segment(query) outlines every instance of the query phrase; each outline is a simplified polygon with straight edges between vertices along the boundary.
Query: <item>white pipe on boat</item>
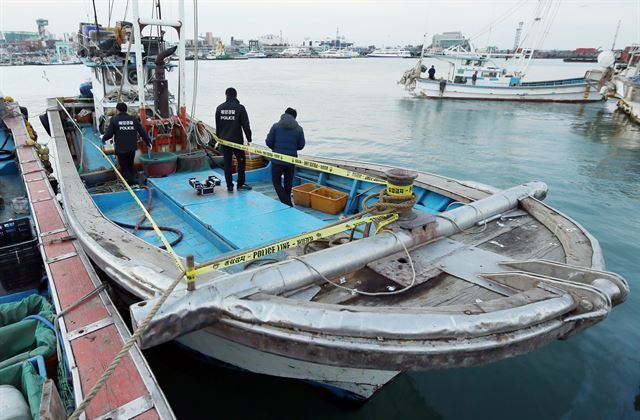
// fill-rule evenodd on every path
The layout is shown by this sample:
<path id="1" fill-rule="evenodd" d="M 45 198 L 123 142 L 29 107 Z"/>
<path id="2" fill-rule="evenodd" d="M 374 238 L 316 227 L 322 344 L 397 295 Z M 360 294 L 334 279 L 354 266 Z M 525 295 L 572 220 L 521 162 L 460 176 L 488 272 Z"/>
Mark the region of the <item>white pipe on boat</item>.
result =
<path id="1" fill-rule="evenodd" d="M 329 278 L 335 277 L 358 270 L 367 264 L 403 250 L 403 246 L 410 248 L 420 244 L 420 237 L 412 235 L 406 231 L 400 231 L 393 234 L 383 232 L 375 236 L 320 251 L 301 257 L 308 264 L 315 268 Z M 278 295 L 323 280 L 319 275 L 297 260 L 288 260 L 281 263 L 220 278 L 214 284 L 223 297 L 233 295 L 241 297 L 260 292 Z M 517 207 L 519 200 L 529 197 L 543 199 L 547 192 L 547 185 L 541 182 L 532 182 L 505 190 L 486 198 L 444 213 L 436 222 L 435 237 L 444 237 L 472 227 L 478 222 Z"/>
<path id="2" fill-rule="evenodd" d="M 145 106 L 145 80 L 143 64 L 142 49 L 142 37 L 141 33 L 138 0 L 132 0 L 133 25 L 134 29 L 135 43 L 134 45 L 135 49 L 136 65 L 138 98 L 141 106 Z"/>
<path id="3" fill-rule="evenodd" d="M 290 259 L 267 267 L 263 267 L 222 277 L 212 283 L 200 285 L 195 291 L 177 290 L 168 299 L 151 323 L 150 330 L 157 332 L 156 342 L 167 341 L 211 323 L 218 317 L 214 314 L 225 311 L 225 299 L 230 302 L 257 293 L 277 295 L 321 281 L 322 277 L 306 265 L 312 266 L 328 278 L 337 277 L 357 270 L 369 263 L 396 253 L 404 249 L 416 246 L 426 240 L 449 235 L 473 226 L 479 221 L 511 209 L 517 206 L 519 201 L 528 197 L 545 198 L 548 186 L 540 182 L 532 182 L 503 191 L 469 205 L 460 207 L 446 213 L 446 219 L 440 218 L 436 223 L 435 232 L 430 235 L 412 234 L 404 229 L 394 233 L 384 232 L 375 236 L 320 251 L 301 257 L 305 262 Z M 149 308 L 153 307 L 154 299 L 130 306 L 133 322 L 144 319 Z M 182 326 L 177 328 L 155 328 L 172 324 Z M 236 305 L 236 312 L 243 310 Z"/>

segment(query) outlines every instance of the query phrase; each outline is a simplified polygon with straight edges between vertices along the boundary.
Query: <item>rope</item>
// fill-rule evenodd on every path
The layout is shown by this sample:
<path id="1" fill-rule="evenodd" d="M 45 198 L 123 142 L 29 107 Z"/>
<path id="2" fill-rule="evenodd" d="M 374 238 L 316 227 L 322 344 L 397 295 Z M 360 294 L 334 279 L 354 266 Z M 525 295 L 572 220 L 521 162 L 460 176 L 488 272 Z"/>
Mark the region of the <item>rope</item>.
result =
<path id="1" fill-rule="evenodd" d="M 396 295 L 407 291 L 415 286 L 417 276 L 412 258 L 408 249 L 396 234 L 396 233 L 390 230 L 385 230 L 385 232 L 391 233 L 401 245 L 408 258 L 412 273 L 412 279 L 409 285 L 399 290 L 392 290 L 385 292 L 367 292 L 341 285 L 331 280 L 314 267 L 300 257 L 294 256 L 292 258 L 304 264 L 308 268 L 316 273 L 326 282 L 338 288 L 346 290 L 355 295 L 358 294 L 368 296 L 383 296 Z"/>
<path id="2" fill-rule="evenodd" d="M 184 276 L 184 272 L 178 276 L 164 292 L 140 325 L 136 329 L 135 331 L 127 341 L 108 367 L 81 403 L 69 417 L 68 420 L 74 420 L 79 418 L 83 411 L 84 411 L 106 382 L 122 360 L 133 346 L 141 335 L 147 328 L 153 318 Z"/>

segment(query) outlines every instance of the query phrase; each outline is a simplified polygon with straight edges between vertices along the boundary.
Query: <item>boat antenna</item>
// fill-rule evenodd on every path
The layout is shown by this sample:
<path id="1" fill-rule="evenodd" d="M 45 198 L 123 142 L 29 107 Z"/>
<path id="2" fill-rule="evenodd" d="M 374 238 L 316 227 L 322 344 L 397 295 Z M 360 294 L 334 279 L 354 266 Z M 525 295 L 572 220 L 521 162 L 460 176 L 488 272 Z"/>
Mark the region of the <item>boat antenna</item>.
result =
<path id="1" fill-rule="evenodd" d="M 619 32 L 619 31 L 621 24 L 621 20 L 619 20 L 617 24 L 617 26 L 613 40 L 612 44 L 611 51 L 614 51 L 615 47 L 615 46 Z"/>
<path id="2" fill-rule="evenodd" d="M 427 34 L 429 33 L 425 33 L 423 37 L 423 43 L 422 45 L 420 58 L 419 63 L 420 68 L 422 65 L 427 39 Z"/>
<path id="3" fill-rule="evenodd" d="M 94 20 L 96 28 L 97 33 L 96 42 L 99 46 L 100 32 L 98 22 L 96 5 L 95 2 L 95 0 L 92 0 L 93 9 L 94 15 Z"/>

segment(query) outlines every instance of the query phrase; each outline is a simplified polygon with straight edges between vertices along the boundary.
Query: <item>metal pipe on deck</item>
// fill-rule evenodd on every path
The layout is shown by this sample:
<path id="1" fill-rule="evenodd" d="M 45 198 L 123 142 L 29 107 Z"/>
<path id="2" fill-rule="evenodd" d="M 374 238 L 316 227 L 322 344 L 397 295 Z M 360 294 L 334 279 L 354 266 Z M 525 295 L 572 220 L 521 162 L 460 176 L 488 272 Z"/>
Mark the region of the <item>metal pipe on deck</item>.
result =
<path id="1" fill-rule="evenodd" d="M 383 232 L 375 236 L 317 252 L 301 257 L 308 264 L 315 268 L 329 278 L 336 277 L 355 271 L 374 261 L 402 251 L 403 247 L 412 248 L 425 241 L 425 237 L 402 230 L 392 234 Z M 268 267 L 224 277 L 215 282 L 215 286 L 220 292 L 223 298 L 229 296 L 244 297 L 258 292 L 278 295 L 323 280 L 320 276 L 301 262 L 294 260 L 288 260 Z M 426 240 L 448 236 L 472 227 L 479 221 L 517 207 L 519 200 L 529 197 L 544 198 L 547 192 L 547 185 L 541 182 L 532 182 L 505 190 L 489 197 L 444 213 L 444 218 L 438 218 L 435 223 L 435 234 Z"/>
<path id="2" fill-rule="evenodd" d="M 357 270 L 369 263 L 396 253 L 404 249 L 414 247 L 426 241 L 456 233 L 460 229 L 468 229 L 480 221 L 518 206 L 518 201 L 528 197 L 545 198 L 548 186 L 541 182 L 532 182 L 502 191 L 494 195 L 465 206 L 444 213 L 446 218 L 441 218 L 436 221 L 434 230 L 417 228 L 417 232 L 402 230 L 392 233 L 383 232 L 375 236 L 320 251 L 301 257 L 306 263 L 296 260 L 288 260 L 267 267 L 263 267 L 223 277 L 194 291 L 179 290 L 172 294 L 151 323 L 150 331 L 160 332 L 161 337 L 156 337 L 155 341 L 167 341 L 210 324 L 218 317 L 214 314 L 225 311 L 224 298 L 241 298 L 258 293 L 277 295 L 323 281 L 318 273 L 309 269 L 308 265 L 313 267 L 327 277 L 334 278 Z M 154 305 L 144 302 L 131 306 L 132 321 L 144 319 L 147 310 Z M 174 323 L 182 324 L 182 328 L 162 329 L 153 326 L 169 325 Z"/>

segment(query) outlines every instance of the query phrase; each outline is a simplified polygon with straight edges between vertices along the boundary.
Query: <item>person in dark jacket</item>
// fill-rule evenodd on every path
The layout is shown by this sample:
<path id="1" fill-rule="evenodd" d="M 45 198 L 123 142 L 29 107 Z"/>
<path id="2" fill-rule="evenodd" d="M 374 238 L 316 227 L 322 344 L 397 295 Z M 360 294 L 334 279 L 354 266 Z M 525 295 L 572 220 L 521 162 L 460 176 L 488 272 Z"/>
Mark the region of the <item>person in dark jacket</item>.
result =
<path id="1" fill-rule="evenodd" d="M 268 134 L 266 141 L 267 146 L 275 152 L 295 157 L 297 157 L 297 151 L 303 149 L 305 145 L 305 139 L 303 129 L 296 121 L 297 111 L 291 108 L 287 108 L 279 121 L 272 126 Z M 272 181 L 277 194 L 281 202 L 292 207 L 291 195 L 294 172 L 294 167 L 292 164 L 278 160 L 272 160 Z"/>
<path id="2" fill-rule="evenodd" d="M 239 144 L 243 144 L 243 130 L 248 143 L 251 143 L 252 137 L 248 115 L 244 106 L 237 100 L 237 90 L 231 87 L 225 90 L 226 101 L 218 106 L 215 113 L 216 131 L 216 135 L 222 139 Z M 222 146 L 224 161 L 224 169 L 226 185 L 229 192 L 233 192 L 232 163 L 232 155 L 236 157 L 238 169 L 237 172 L 237 190 L 249 190 L 252 188 L 245 184 L 245 154 L 243 150 Z"/>
<path id="3" fill-rule="evenodd" d="M 431 80 L 435 80 L 435 79 L 436 70 L 433 64 L 430 69 L 428 71 L 428 78 Z"/>
<path id="4" fill-rule="evenodd" d="M 102 138 L 102 142 L 114 138 L 115 151 L 122 174 L 128 184 L 136 184 L 133 168 L 135 153 L 137 149 L 138 135 L 151 147 L 151 140 L 143 128 L 138 119 L 132 116 L 127 113 L 127 105 L 124 103 L 118 103 L 115 108 L 120 112 L 111 118 L 105 133 Z"/>

